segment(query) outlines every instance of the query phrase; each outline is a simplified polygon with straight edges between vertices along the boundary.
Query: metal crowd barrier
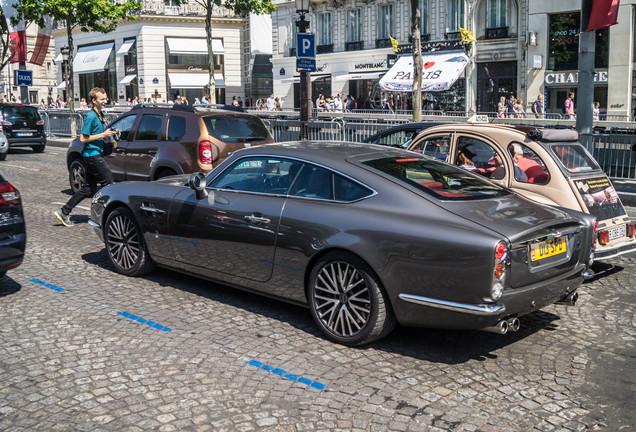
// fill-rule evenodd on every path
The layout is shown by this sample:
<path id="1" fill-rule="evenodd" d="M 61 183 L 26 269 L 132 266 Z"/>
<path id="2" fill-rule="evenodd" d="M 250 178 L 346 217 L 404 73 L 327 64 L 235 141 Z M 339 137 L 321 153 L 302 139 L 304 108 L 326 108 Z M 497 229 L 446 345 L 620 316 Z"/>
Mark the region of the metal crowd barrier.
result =
<path id="1" fill-rule="evenodd" d="M 60 136 L 75 136 L 82 129 L 84 117 L 80 112 L 71 113 L 65 110 L 50 110 L 46 111 L 39 111 L 45 122 L 45 130 L 47 137 Z"/>
<path id="2" fill-rule="evenodd" d="M 609 133 L 595 133 L 592 135 L 593 145 L 592 152 L 594 157 L 606 174 L 613 178 L 624 179 L 636 179 L 636 131 L 632 130 L 626 131 L 613 131 Z"/>

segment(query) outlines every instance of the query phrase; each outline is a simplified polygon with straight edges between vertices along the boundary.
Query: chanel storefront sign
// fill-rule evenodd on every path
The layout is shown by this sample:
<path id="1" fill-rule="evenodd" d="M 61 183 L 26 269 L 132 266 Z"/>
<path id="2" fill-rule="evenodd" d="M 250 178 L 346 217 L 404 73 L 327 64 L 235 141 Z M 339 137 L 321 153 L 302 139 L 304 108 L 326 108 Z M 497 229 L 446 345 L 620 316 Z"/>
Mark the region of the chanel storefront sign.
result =
<path id="1" fill-rule="evenodd" d="M 545 75 L 544 82 L 546 86 L 568 86 L 577 85 L 578 81 L 578 71 L 568 71 L 564 72 L 560 72 L 546 73 Z M 594 71 L 594 82 L 599 84 L 608 83 L 608 71 Z"/>

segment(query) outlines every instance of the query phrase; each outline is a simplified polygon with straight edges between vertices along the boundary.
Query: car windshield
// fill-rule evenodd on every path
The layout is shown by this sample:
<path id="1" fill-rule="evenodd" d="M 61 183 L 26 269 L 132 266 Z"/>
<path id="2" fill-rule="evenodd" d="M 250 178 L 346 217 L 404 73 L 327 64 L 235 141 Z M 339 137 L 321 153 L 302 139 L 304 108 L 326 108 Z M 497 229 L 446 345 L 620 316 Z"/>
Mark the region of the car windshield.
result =
<path id="1" fill-rule="evenodd" d="M 598 163 L 594 159 L 590 157 L 582 146 L 578 144 L 555 144 L 550 147 L 557 158 L 569 172 L 575 173 L 576 172 L 582 172 L 600 170 Z"/>
<path id="2" fill-rule="evenodd" d="M 471 200 L 498 197 L 508 195 L 512 192 L 504 188 L 491 183 L 477 175 L 473 174 L 462 169 L 422 157 L 411 157 L 405 158 L 391 157 L 365 161 L 363 164 L 387 174 L 436 198 L 444 200 Z"/>
<path id="3" fill-rule="evenodd" d="M 40 118 L 38 111 L 35 108 L 27 106 L 7 106 L 3 108 L 4 116 L 5 120 L 36 120 Z"/>
<path id="4" fill-rule="evenodd" d="M 264 124 L 258 117 L 250 116 L 209 116 L 203 118 L 209 134 L 226 143 L 236 143 L 258 141 L 265 141 L 268 137 L 268 132 Z"/>

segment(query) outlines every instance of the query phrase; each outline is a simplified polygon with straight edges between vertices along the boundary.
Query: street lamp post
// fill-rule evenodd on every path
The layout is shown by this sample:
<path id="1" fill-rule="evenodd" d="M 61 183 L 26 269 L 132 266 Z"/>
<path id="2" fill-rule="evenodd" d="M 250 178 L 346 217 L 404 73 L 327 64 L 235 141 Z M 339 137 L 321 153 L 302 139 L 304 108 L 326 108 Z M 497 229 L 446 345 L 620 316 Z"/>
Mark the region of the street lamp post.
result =
<path id="1" fill-rule="evenodd" d="M 310 73 L 302 71 L 300 73 L 300 100 L 301 140 L 308 140 L 308 123 L 311 111 L 311 84 Z M 299 33 L 306 33 L 310 23 L 304 16 L 309 12 L 309 0 L 295 0 L 296 12 L 300 15 L 300 19 L 296 23 Z"/>
<path id="2" fill-rule="evenodd" d="M 64 68 L 65 91 L 65 98 L 69 98 L 69 87 L 68 72 L 69 64 L 68 66 L 69 56 L 70 50 L 68 46 L 63 46 L 60 51 L 62 55 Z"/>

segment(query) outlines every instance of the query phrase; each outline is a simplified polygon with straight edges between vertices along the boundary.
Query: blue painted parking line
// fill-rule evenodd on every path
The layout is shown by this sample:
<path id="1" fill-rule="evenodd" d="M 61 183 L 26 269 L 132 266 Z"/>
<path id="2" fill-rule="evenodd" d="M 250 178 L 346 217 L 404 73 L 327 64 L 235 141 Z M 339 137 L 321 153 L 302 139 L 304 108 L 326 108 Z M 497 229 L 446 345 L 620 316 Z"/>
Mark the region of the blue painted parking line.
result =
<path id="1" fill-rule="evenodd" d="M 325 384 L 302 377 L 296 375 L 290 374 L 283 370 L 278 368 L 274 368 L 270 366 L 254 360 L 246 361 L 246 364 L 256 367 L 284 378 L 292 381 L 301 383 L 313 388 L 320 390 L 325 390 L 326 386 Z"/>
<path id="2" fill-rule="evenodd" d="M 156 323 L 153 321 L 149 321 L 143 318 L 134 315 L 127 312 L 117 312 L 117 314 L 125 317 L 137 322 L 148 325 L 151 327 L 161 331 L 167 332 L 171 331 L 171 329 L 167 327 L 161 326 L 160 324 Z"/>
<path id="3" fill-rule="evenodd" d="M 55 285 L 50 284 L 39 280 L 37 279 L 30 279 L 29 281 L 43 286 L 48 288 L 57 292 L 64 292 L 65 290 Z"/>

